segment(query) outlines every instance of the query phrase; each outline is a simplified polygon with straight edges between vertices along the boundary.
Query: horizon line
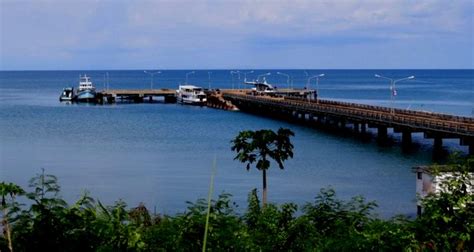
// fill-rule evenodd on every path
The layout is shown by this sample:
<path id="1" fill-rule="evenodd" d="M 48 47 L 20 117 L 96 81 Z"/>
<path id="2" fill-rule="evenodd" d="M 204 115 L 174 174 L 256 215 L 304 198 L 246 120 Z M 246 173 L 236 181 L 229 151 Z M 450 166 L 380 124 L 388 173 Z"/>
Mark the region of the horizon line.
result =
<path id="1" fill-rule="evenodd" d="M 0 69 L 0 72 L 14 71 L 18 72 L 25 71 L 134 71 L 151 70 L 174 71 L 188 70 L 203 71 L 210 71 L 214 70 L 218 71 L 233 70 L 299 70 L 303 71 L 308 70 L 474 70 L 474 68 L 130 68 L 128 69 L 6 69 Z"/>

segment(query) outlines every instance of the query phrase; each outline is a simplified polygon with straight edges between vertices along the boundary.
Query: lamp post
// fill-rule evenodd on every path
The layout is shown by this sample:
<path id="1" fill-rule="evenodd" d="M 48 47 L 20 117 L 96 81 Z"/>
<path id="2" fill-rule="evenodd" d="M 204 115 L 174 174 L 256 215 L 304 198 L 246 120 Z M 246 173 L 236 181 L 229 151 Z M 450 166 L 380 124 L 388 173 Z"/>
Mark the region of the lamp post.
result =
<path id="1" fill-rule="evenodd" d="M 233 76 L 234 72 L 235 71 L 230 71 L 231 78 L 232 82 L 232 91 L 234 88 L 234 74 Z"/>
<path id="2" fill-rule="evenodd" d="M 211 76 L 212 72 L 208 72 L 208 81 L 209 91 L 211 88 Z"/>
<path id="3" fill-rule="evenodd" d="M 325 75 L 326 74 L 321 74 L 317 76 L 316 79 L 317 80 L 316 85 L 316 102 L 319 103 L 319 98 L 318 100 L 319 94 L 319 77 L 324 77 Z"/>
<path id="4" fill-rule="evenodd" d="M 244 82 L 246 82 L 246 75 L 254 72 L 255 71 L 248 71 L 250 72 L 246 72 L 242 73 L 244 74 Z"/>
<path id="5" fill-rule="evenodd" d="M 265 74 L 258 75 L 256 81 L 258 82 L 260 77 L 263 76 L 268 76 L 272 74 L 269 72 L 267 73 L 263 73 Z"/>
<path id="6" fill-rule="evenodd" d="M 397 94 L 396 91 L 395 87 L 396 83 L 401 81 L 413 79 L 415 78 L 415 76 L 411 76 L 399 79 L 393 80 L 395 79 L 390 78 L 377 74 L 373 75 L 377 78 L 380 78 L 390 80 L 390 94 L 391 110 L 391 114 L 394 114 L 394 99 Z"/>
<path id="7" fill-rule="evenodd" d="M 307 81 L 307 86 L 306 86 L 308 89 L 308 84 L 310 76 L 309 75 L 307 71 L 305 69 L 304 73 L 306 77 Z"/>
<path id="8" fill-rule="evenodd" d="M 185 84 L 188 84 L 188 77 L 190 74 L 194 74 L 195 72 L 196 71 L 193 71 L 186 73 L 186 80 Z"/>
<path id="9" fill-rule="evenodd" d="M 162 71 L 152 72 L 144 71 L 144 73 L 152 75 L 151 76 L 150 90 L 151 89 L 153 89 L 153 78 L 155 74 L 160 74 L 161 72 Z"/>
<path id="10" fill-rule="evenodd" d="M 232 76 L 232 85 L 233 85 L 232 89 L 234 89 L 234 81 L 233 74 L 238 74 L 239 86 L 239 90 L 240 88 L 240 71 L 232 71 L 230 72 Z"/>
<path id="11" fill-rule="evenodd" d="M 110 73 L 106 72 L 106 86 L 108 88 L 106 88 L 108 92 L 109 86 L 109 74 Z"/>
<path id="12" fill-rule="evenodd" d="M 325 74 L 318 74 L 320 75 L 313 76 L 309 78 L 308 79 L 307 86 L 307 90 L 309 90 L 310 86 L 309 87 L 310 81 L 310 80 L 316 78 L 317 82 L 316 80 L 316 90 L 317 98 L 319 95 L 319 90 L 318 92 L 319 86 L 319 78 L 325 76 Z M 318 98 L 317 99 L 316 97 L 316 101 L 318 104 Z"/>
<path id="13" fill-rule="evenodd" d="M 290 76 L 287 74 L 281 72 L 277 72 L 278 75 L 282 75 L 287 77 L 288 95 L 290 91 Z"/>

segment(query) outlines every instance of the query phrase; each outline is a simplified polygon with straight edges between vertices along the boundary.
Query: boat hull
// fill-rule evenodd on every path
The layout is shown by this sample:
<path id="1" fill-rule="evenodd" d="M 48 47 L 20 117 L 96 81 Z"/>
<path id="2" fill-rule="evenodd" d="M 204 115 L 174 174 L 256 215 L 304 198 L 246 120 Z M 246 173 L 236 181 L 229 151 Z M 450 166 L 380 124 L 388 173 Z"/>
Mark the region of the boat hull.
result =
<path id="1" fill-rule="evenodd" d="M 95 90 L 84 90 L 78 92 L 75 98 L 75 101 L 80 102 L 95 102 L 96 100 L 96 94 Z"/>
<path id="2" fill-rule="evenodd" d="M 177 98 L 178 103 L 189 105 L 197 105 L 202 106 L 206 104 L 207 103 L 207 99 L 206 98 L 200 99 L 195 99 L 179 97 L 178 95 L 178 100 Z"/>
<path id="3" fill-rule="evenodd" d="M 65 88 L 61 94 L 59 98 L 59 101 L 72 101 L 74 96 L 74 89 L 72 88 Z"/>
<path id="4" fill-rule="evenodd" d="M 71 97 L 60 97 L 59 99 L 61 102 L 66 101 L 71 101 L 74 99 Z"/>

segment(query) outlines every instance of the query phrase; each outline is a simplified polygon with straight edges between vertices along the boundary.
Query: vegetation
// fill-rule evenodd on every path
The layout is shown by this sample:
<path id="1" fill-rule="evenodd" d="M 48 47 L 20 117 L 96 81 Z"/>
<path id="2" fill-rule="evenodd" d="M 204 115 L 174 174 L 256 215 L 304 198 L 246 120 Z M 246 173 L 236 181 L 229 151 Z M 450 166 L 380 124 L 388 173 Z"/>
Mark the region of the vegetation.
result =
<path id="1" fill-rule="evenodd" d="M 262 192 L 263 206 L 265 206 L 267 202 L 267 187 L 266 172 L 270 165 L 270 159 L 274 160 L 278 165 L 280 169 L 284 169 L 283 162 L 289 158 L 293 158 L 293 145 L 291 144 L 290 137 L 295 135 L 292 131 L 288 129 L 280 128 L 276 133 L 271 130 L 263 130 L 251 131 L 249 130 L 240 132 L 236 138 L 232 141 L 233 145 L 231 149 L 237 153 L 234 159 L 237 159 L 241 162 L 246 164 L 246 169 L 249 170 L 252 163 L 256 162 L 256 168 L 262 172 L 263 189 Z"/>
<path id="2" fill-rule="evenodd" d="M 374 214 L 377 205 L 358 196 L 348 201 L 339 200 L 333 188 L 323 188 L 312 202 L 300 207 L 292 203 L 279 205 L 269 204 L 261 208 L 256 188 L 249 193 L 247 210 L 240 215 L 228 194 L 220 194 L 217 199 L 211 201 L 209 215 L 209 233 L 207 239 L 207 249 L 215 251 L 383 251 L 472 251 L 474 247 L 472 234 L 474 227 L 474 195 L 467 190 L 473 184 L 465 168 L 471 163 L 463 163 L 456 174 L 442 183 L 452 191 L 430 196 L 424 200 L 424 214 L 414 220 L 399 216 L 388 220 L 377 218 Z M 85 193 L 75 204 L 69 205 L 57 195 L 60 189 L 56 177 L 42 173 L 31 180 L 29 193 L 14 184 L 2 182 L 0 186 L 3 218 L 2 225 L 4 232 L 0 239 L 0 251 L 197 251 L 202 248 L 208 205 L 207 200 L 202 199 L 190 204 L 185 212 L 174 216 L 151 215 L 143 204 L 128 210 L 125 203 L 120 201 L 111 206 L 105 206 Z M 19 204 L 15 197 L 21 198 L 26 205 Z"/>
<path id="3" fill-rule="evenodd" d="M 0 182 L 0 189 L 3 235 L 0 235 L 0 251 L 198 251 L 205 247 L 209 251 L 474 251 L 474 202 L 472 170 L 474 156 L 461 161 L 455 161 L 448 170 L 452 173 L 442 183 L 443 191 L 423 199 L 424 213 L 415 219 L 399 216 L 387 220 L 378 218 L 373 214 L 377 203 L 367 201 L 359 195 L 346 202 L 337 198 L 335 190 L 331 188 L 323 188 L 312 202 L 300 207 L 293 203 L 261 205 L 255 188 L 249 193 L 247 210 L 240 215 L 229 194 L 222 194 L 213 200 L 200 199 L 188 206 L 187 210 L 174 216 L 151 215 L 144 205 L 129 209 L 121 200 L 110 206 L 105 206 L 85 193 L 76 203 L 69 205 L 59 196 L 60 188 L 56 177 L 43 172 L 31 179 L 28 192 L 13 183 Z M 264 171 L 269 168 L 268 158 L 274 159 L 283 170 L 283 161 L 293 156 L 289 137 L 293 135 L 292 131 L 281 129 L 276 133 L 271 131 L 241 132 L 235 140 L 233 150 L 239 153 L 236 158 L 247 164 L 247 169 L 257 160 L 257 169 Z"/>

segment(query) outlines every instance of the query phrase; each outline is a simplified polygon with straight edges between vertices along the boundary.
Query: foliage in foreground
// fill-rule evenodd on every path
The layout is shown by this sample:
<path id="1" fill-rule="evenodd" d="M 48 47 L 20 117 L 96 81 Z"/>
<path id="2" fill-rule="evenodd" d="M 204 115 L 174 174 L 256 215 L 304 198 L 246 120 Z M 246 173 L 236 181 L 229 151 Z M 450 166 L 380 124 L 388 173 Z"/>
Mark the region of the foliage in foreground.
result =
<path id="1" fill-rule="evenodd" d="M 270 166 L 270 160 L 274 160 L 278 165 L 280 169 L 284 169 L 284 161 L 290 158 L 293 158 L 293 145 L 289 138 L 295 135 L 290 129 L 280 128 L 276 133 L 272 130 L 264 129 L 255 131 L 249 130 L 239 132 L 239 133 L 235 139 L 231 141 L 232 145 L 231 150 L 237 152 L 237 154 L 234 159 L 246 164 L 246 170 L 250 169 L 251 164 L 256 163 L 255 167 L 262 172 L 262 194 L 263 206 L 265 206 L 267 202 L 267 184 L 266 173 Z"/>
<path id="2" fill-rule="evenodd" d="M 465 168 L 469 163 L 459 165 L 458 173 L 442 184 L 452 191 L 429 196 L 424 202 L 424 215 L 412 220 L 400 216 L 387 220 L 377 218 L 373 212 L 377 205 L 359 196 L 347 201 L 339 200 L 332 188 L 323 188 L 313 201 L 299 208 L 293 202 L 280 205 L 269 204 L 262 208 L 255 188 L 249 193 L 247 210 L 242 214 L 236 213 L 236 208 L 228 194 L 222 194 L 211 202 L 209 231 L 207 249 L 217 251 L 375 251 L 472 251 L 474 247 L 472 234 L 474 229 L 474 196 L 466 189 L 473 185 Z M 57 195 L 60 189 L 56 177 L 42 173 L 30 181 L 31 191 L 27 192 L 15 185 L 2 182 L 0 188 L 3 236 L 0 236 L 0 251 L 90 251 L 201 251 L 208 203 L 202 199 L 190 204 L 186 212 L 172 216 L 151 216 L 143 204 L 129 210 L 124 202 L 118 202 L 112 206 L 105 206 L 85 193 L 74 205 L 69 205 Z M 24 197 L 29 201 L 27 206 L 18 204 L 17 197 Z"/>

